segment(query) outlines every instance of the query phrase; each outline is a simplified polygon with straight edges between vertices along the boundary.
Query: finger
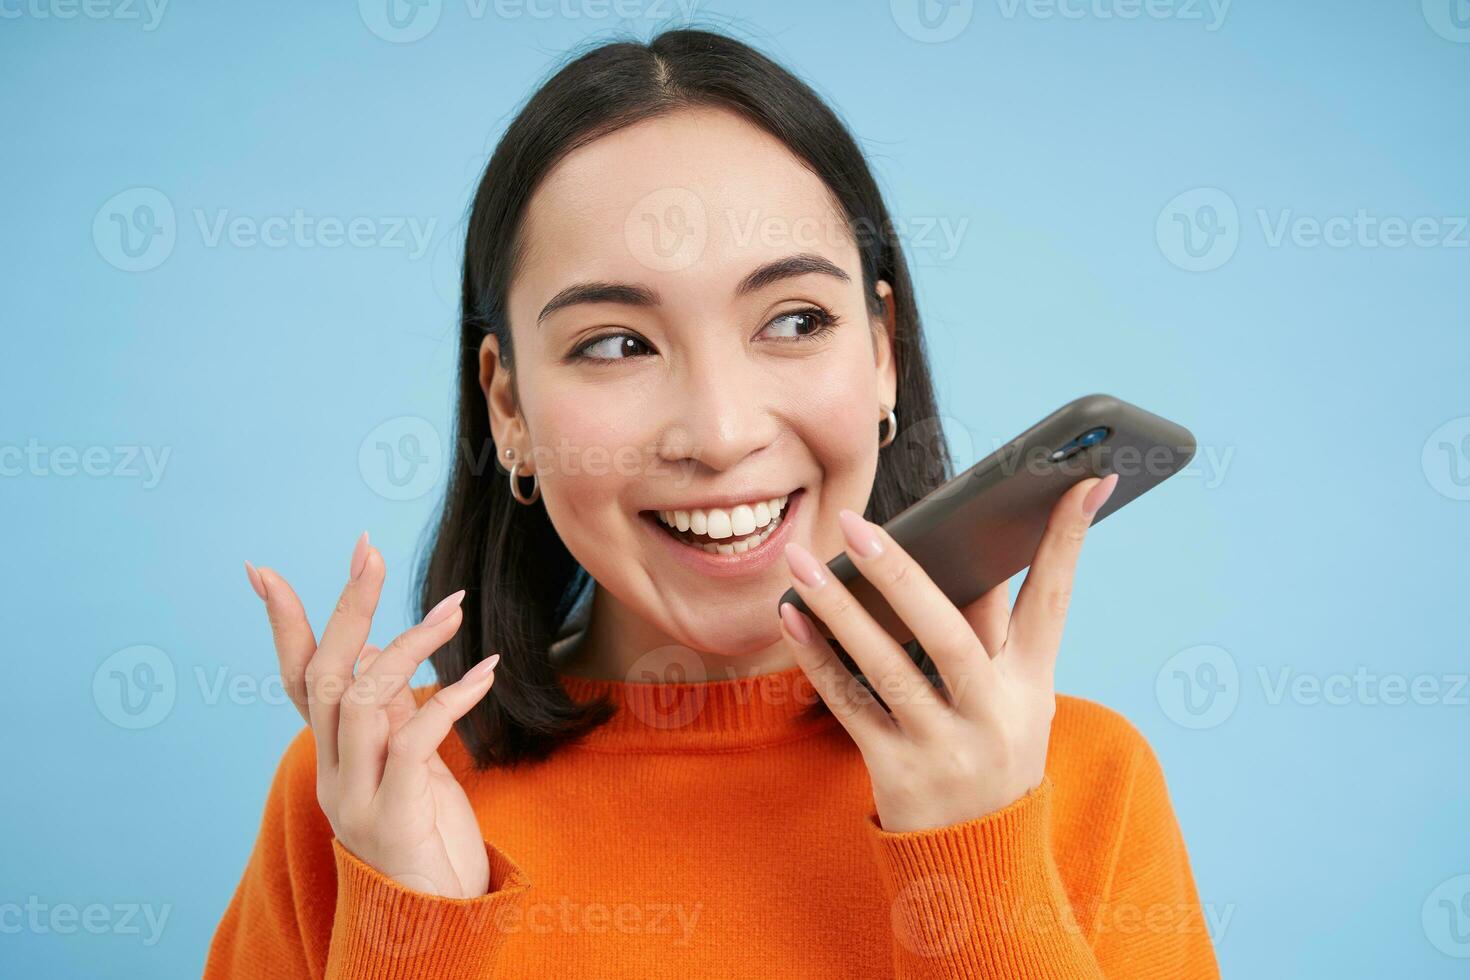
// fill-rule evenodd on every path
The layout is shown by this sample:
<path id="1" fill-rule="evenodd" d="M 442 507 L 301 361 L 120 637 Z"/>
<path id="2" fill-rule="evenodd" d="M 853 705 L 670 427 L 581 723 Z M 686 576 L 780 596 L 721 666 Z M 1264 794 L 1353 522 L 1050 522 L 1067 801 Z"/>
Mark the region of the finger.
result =
<path id="1" fill-rule="evenodd" d="M 949 708 L 929 680 L 888 632 L 882 628 L 841 583 L 802 546 L 793 542 L 787 544 L 785 551 L 794 586 L 811 611 L 824 622 L 902 726 L 915 730 L 923 726 L 925 717 L 937 707 Z"/>
<path id="2" fill-rule="evenodd" d="M 846 668 L 828 643 L 820 636 L 811 620 L 788 602 L 782 602 L 778 610 L 784 635 L 799 664 L 817 692 L 859 747 L 863 749 L 875 743 L 877 738 L 895 731 L 893 720 L 869 690 Z"/>
<path id="3" fill-rule="evenodd" d="M 1021 664 L 1032 666 L 1050 675 L 1054 667 L 1072 591 L 1076 565 L 1092 518 L 1107 499 L 1117 482 L 1117 474 L 1110 474 L 1107 478 L 1085 480 L 1068 490 L 1054 507 L 1029 571 L 1017 596 L 1006 641 L 1006 654 L 1019 656 Z"/>
<path id="4" fill-rule="evenodd" d="M 356 573 L 349 581 L 340 596 L 332 617 L 326 625 L 317 649 L 306 669 L 306 682 L 312 726 L 318 731 L 319 762 L 335 767 L 338 761 L 339 702 L 352 683 L 352 667 L 359 653 L 366 644 L 385 575 L 385 568 L 380 552 L 369 544 L 365 533 L 358 541 L 350 570 Z"/>
<path id="5" fill-rule="evenodd" d="M 391 731 L 391 723 L 385 711 L 382 717 L 375 719 L 379 730 L 374 738 L 363 737 L 357 745 L 350 744 L 340 729 L 346 726 L 346 711 L 341 707 L 351 703 L 354 696 L 353 688 L 349 688 L 339 706 L 338 763 L 339 785 L 344 796 L 355 789 L 368 801 L 381 780 L 386 741 Z M 382 649 L 373 644 L 367 644 L 363 648 L 353 673 L 355 678 L 361 677 L 382 654 Z M 409 699 L 408 710 L 413 711 L 411 691 L 404 690 Z M 375 740 L 378 751 L 364 750 L 364 746 L 371 745 Z"/>
<path id="6" fill-rule="evenodd" d="M 420 623 L 396 637 L 358 678 L 368 686 L 377 705 L 384 706 L 396 701 L 406 704 L 411 715 L 416 709 L 409 683 L 419 666 L 454 636 L 463 620 L 462 600 L 467 592 L 460 590 L 443 599 L 428 612 Z"/>
<path id="7" fill-rule="evenodd" d="M 462 589 L 435 606 L 420 624 L 397 636 L 356 679 L 340 704 L 339 739 L 339 769 L 342 792 L 370 800 L 382 781 L 389 743 L 396 733 L 423 709 L 416 707 L 408 681 L 419 665 L 453 636 L 462 622 L 460 603 L 465 593 Z"/>
<path id="8" fill-rule="evenodd" d="M 411 687 L 404 686 L 388 705 L 388 710 L 391 732 L 395 721 L 405 720 L 418 710 Z M 382 649 L 372 644 L 367 644 L 359 658 L 355 676 L 360 676 L 369 670 L 373 664 L 382 653 Z"/>
<path id="9" fill-rule="evenodd" d="M 961 611 L 980 640 L 982 645 L 992 659 L 998 655 L 1004 646 L 1010 613 L 1008 582 L 1002 582 L 986 592 L 979 598 L 963 607 Z"/>
<path id="10" fill-rule="evenodd" d="M 262 594 L 278 658 L 282 685 L 304 719 L 310 724 L 307 693 L 304 678 L 305 670 L 318 645 L 303 606 L 293 589 L 285 579 L 268 568 L 255 569 L 247 564 L 247 571 L 253 571 L 252 586 L 259 582 L 258 594 Z"/>
<path id="11" fill-rule="evenodd" d="M 354 676 L 361 674 L 373 661 L 382 652 L 381 648 L 371 643 L 367 643 L 363 648 L 357 660 L 354 672 Z"/>
<path id="12" fill-rule="evenodd" d="M 848 547 L 848 553 L 856 568 L 868 580 L 907 626 L 933 662 L 956 708 L 974 696 L 972 689 L 989 681 L 991 661 L 969 621 L 911 556 L 880 526 L 868 521 L 849 509 L 839 511 L 839 519 Z"/>
<path id="13" fill-rule="evenodd" d="M 387 762 L 379 792 L 382 797 L 408 798 L 422 790 L 429 777 L 429 762 L 457 722 L 486 695 L 494 681 L 494 670 L 500 654 L 494 654 L 468 670 L 460 680 L 436 692 L 390 739 Z"/>

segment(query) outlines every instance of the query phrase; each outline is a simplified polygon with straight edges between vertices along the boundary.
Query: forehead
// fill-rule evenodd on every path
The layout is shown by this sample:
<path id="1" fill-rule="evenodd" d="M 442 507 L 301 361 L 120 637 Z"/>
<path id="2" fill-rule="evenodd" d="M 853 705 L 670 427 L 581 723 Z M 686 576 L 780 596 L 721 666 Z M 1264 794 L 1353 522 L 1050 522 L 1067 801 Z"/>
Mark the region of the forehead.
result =
<path id="1" fill-rule="evenodd" d="M 512 304 L 541 302 L 571 282 L 601 280 L 647 283 L 669 299 L 709 297 L 716 288 L 723 297 L 755 264 L 800 252 L 816 252 L 855 274 L 856 248 L 827 186 L 774 137 L 729 111 L 697 108 L 662 115 L 616 131 L 568 154 L 547 176 L 532 197 L 523 227 L 521 267 L 512 290 Z"/>

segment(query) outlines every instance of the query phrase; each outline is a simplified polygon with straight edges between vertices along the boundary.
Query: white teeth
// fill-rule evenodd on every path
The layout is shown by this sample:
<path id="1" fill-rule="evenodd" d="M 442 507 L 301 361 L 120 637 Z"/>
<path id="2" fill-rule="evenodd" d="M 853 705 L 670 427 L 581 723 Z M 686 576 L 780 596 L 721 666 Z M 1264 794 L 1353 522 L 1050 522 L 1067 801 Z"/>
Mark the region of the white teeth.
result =
<path id="1" fill-rule="evenodd" d="M 739 505 L 731 511 L 730 518 L 732 533 L 736 536 L 744 536 L 753 533 L 756 527 L 754 512 L 750 506 L 744 505 Z"/>
<path id="2" fill-rule="evenodd" d="M 767 500 L 738 505 L 729 509 L 720 508 L 680 510 L 662 510 L 656 512 L 661 522 L 680 531 L 691 531 L 696 534 L 704 534 L 714 538 L 744 537 L 778 520 L 788 500 L 789 494 Z"/>
<path id="3" fill-rule="evenodd" d="M 721 554 L 732 555 L 741 553 L 760 546 L 773 534 L 780 524 L 779 517 L 758 534 L 730 544 L 719 544 L 712 542 L 686 542 L 711 554 Z"/>
<path id="4" fill-rule="evenodd" d="M 733 532 L 730 513 L 721 509 L 711 509 L 707 515 L 707 525 L 706 532 L 711 538 L 722 539 L 731 536 Z"/>

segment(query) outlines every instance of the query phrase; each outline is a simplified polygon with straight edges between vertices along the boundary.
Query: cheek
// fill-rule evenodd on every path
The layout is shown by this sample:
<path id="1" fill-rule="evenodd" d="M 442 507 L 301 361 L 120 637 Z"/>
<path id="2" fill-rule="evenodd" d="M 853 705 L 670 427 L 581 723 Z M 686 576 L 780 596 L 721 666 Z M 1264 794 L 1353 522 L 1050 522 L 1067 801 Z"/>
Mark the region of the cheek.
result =
<path id="1" fill-rule="evenodd" d="M 652 439 L 639 427 L 646 414 L 590 392 L 570 393 L 536 400 L 539 410 L 527 415 L 536 468 L 549 514 L 559 530 L 580 536 L 579 525 L 587 524 L 603 535 L 616 527 L 605 519 L 620 512 L 623 491 L 630 482 L 640 479 L 646 467 L 646 451 Z"/>
<path id="2" fill-rule="evenodd" d="M 876 375 L 869 346 L 863 345 L 823 359 L 819 369 L 804 373 L 800 384 L 791 385 L 797 403 L 792 418 L 804 443 L 824 468 L 847 468 L 861 463 L 874 449 L 879 413 L 876 390 Z"/>

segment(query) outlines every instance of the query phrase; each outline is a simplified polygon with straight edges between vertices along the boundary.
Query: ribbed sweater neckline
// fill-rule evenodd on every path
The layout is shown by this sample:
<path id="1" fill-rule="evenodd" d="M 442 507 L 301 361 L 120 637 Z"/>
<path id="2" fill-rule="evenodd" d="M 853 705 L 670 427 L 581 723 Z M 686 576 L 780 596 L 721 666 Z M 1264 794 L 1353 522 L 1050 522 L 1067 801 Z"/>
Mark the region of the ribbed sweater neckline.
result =
<path id="1" fill-rule="evenodd" d="M 769 673 L 715 678 L 706 680 L 651 683 L 628 680 L 593 679 L 562 673 L 557 676 L 570 697 L 580 702 L 606 695 L 618 710 L 615 715 L 577 743 L 591 750 L 615 752 L 714 752 L 750 749 L 795 740 L 838 724 L 831 712 L 813 715 L 809 709 L 820 699 L 800 665 Z"/>

